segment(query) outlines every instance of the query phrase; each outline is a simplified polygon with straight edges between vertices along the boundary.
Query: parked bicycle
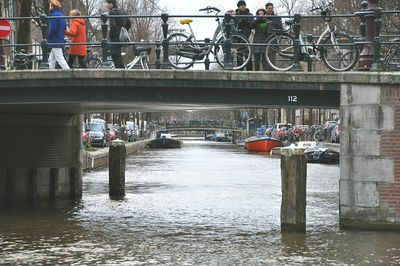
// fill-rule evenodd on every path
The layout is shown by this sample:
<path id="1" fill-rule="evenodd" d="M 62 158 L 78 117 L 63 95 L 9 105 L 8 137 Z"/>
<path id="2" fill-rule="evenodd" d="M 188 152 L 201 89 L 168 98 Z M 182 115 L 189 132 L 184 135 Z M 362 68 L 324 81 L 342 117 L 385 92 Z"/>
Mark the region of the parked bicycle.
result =
<path id="1" fill-rule="evenodd" d="M 387 71 L 400 71 L 400 38 L 396 38 L 390 41 L 394 43 L 392 44 L 391 44 L 389 49 L 387 53 L 384 58 L 383 65 L 383 69 Z"/>
<path id="2" fill-rule="evenodd" d="M 101 62 L 101 58 L 97 52 L 92 49 L 88 48 L 87 51 L 87 55 L 85 59 L 86 60 L 86 64 L 87 68 L 96 68 L 100 67 L 102 60 Z"/>
<path id="3" fill-rule="evenodd" d="M 143 45 L 139 45 L 133 46 L 135 56 L 132 61 L 128 63 L 125 67 L 125 69 L 132 69 L 134 68 L 136 64 L 140 62 L 140 65 L 142 69 L 149 69 L 149 56 L 151 52 L 151 48 L 150 45 L 146 44 L 141 44 Z M 115 68 L 114 63 L 113 65 L 112 63 L 111 68 Z"/>
<path id="4" fill-rule="evenodd" d="M 10 69 L 13 70 L 24 70 L 33 69 L 37 67 L 35 66 L 38 61 L 37 56 L 36 54 L 27 53 L 24 49 L 17 50 L 19 51 L 14 52 L 14 59 L 10 64 Z"/>
<path id="5" fill-rule="evenodd" d="M 325 24 L 325 29 L 319 37 L 317 43 L 310 43 L 300 35 L 301 52 L 300 57 L 300 61 L 323 61 L 328 68 L 334 71 L 347 71 L 353 68 L 357 62 L 359 54 L 358 48 L 356 47 L 353 38 L 346 34 L 337 32 L 335 26 L 331 26 L 333 3 L 329 3 L 326 7 L 318 7 L 311 10 L 312 11 L 320 10 L 320 14 Z M 293 66 L 294 52 L 293 44 L 295 39 L 294 35 L 290 33 L 293 24 L 293 20 L 285 22 L 290 26 L 290 31 L 277 31 L 270 36 L 267 40 L 266 52 L 268 64 L 274 69 L 280 71 L 287 71 L 291 70 Z"/>
<path id="6" fill-rule="evenodd" d="M 190 35 L 178 32 L 172 34 L 166 39 L 170 42 L 168 58 L 172 66 L 177 69 L 187 69 L 193 66 L 196 61 L 200 61 L 212 53 L 220 66 L 224 68 L 224 56 L 226 39 L 226 34 L 224 30 L 223 20 L 217 17 L 216 21 L 218 25 L 214 33 L 213 39 L 208 43 L 199 43 L 196 38 L 190 23 L 194 21 L 191 19 L 184 19 L 179 21 L 183 25 L 188 25 L 190 31 Z M 251 46 L 249 40 L 244 36 L 238 33 L 231 33 L 231 51 L 230 51 L 233 61 L 233 69 L 237 70 L 245 67 L 251 58 Z M 199 10 L 207 13 L 211 13 L 215 12 L 217 16 L 221 11 L 220 9 L 213 7 L 207 7 Z"/>

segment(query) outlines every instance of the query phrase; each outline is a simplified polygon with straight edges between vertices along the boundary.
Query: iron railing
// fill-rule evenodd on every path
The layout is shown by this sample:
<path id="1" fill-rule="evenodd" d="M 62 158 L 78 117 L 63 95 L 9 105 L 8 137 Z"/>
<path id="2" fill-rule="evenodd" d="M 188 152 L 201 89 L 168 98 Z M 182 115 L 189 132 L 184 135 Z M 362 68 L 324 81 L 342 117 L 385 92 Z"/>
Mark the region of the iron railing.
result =
<path id="1" fill-rule="evenodd" d="M 261 18 L 256 16 L 207 15 L 172 15 L 166 14 L 143 16 L 132 15 L 120 16 L 111 16 L 107 14 L 93 16 L 83 16 L 71 17 L 69 16 L 57 17 L 57 19 L 70 19 L 74 18 L 97 19 L 101 21 L 101 29 L 102 37 L 101 41 L 82 43 L 69 43 L 69 45 L 80 45 L 85 44 L 91 47 L 101 47 L 102 61 L 102 67 L 106 68 L 110 67 L 109 54 L 110 45 L 143 45 L 143 42 L 132 42 L 128 43 L 112 42 L 108 41 L 108 34 L 109 30 L 108 23 L 109 18 L 126 17 L 132 19 L 146 18 L 161 19 L 161 24 L 163 36 L 162 40 L 147 40 L 145 44 L 155 48 L 156 54 L 155 68 L 169 68 L 168 53 L 170 45 L 176 43 L 170 43 L 168 39 L 170 28 L 170 18 L 185 18 L 189 17 L 193 18 L 224 19 L 226 39 L 224 46 L 224 51 L 230 51 L 230 47 L 236 44 L 231 42 L 230 36 L 231 32 L 229 25 L 230 20 L 238 18 Z M 354 45 L 363 50 L 360 58 L 371 57 L 373 62 L 369 65 L 359 70 L 382 71 L 382 45 L 396 45 L 400 43 L 396 38 L 400 38 L 400 35 L 386 35 L 381 32 L 382 16 L 398 15 L 400 11 L 396 10 L 392 11 L 384 11 L 378 8 L 372 9 L 367 9 L 364 5 L 364 10 L 351 14 L 344 14 L 330 15 L 330 18 L 350 18 L 359 19 L 360 22 L 359 35 L 352 36 L 355 40 Z M 310 46 L 310 43 L 303 44 L 300 40 L 301 26 L 301 22 L 307 19 L 321 19 L 322 15 L 304 15 L 296 14 L 292 16 L 266 16 L 270 18 L 277 17 L 285 19 L 293 19 L 292 33 L 294 37 L 293 46 L 294 55 L 293 56 L 294 65 L 291 71 L 303 71 L 301 61 L 301 48 L 305 46 Z M 23 17 L 1 18 L 13 21 L 24 20 L 34 20 L 40 25 L 42 36 L 41 44 L 0 44 L 2 48 L 9 47 L 16 48 L 34 46 L 40 46 L 42 50 L 42 56 L 40 68 L 44 69 L 48 68 L 48 46 L 47 35 L 49 20 L 55 19 L 46 15 L 42 15 L 38 17 Z M 233 60 L 230 53 L 224 53 L 225 69 L 232 69 Z M 204 61 L 205 67 L 208 71 L 212 62 L 207 56 Z M 211 45 L 208 39 L 197 42 L 201 45 Z M 259 46 L 268 46 L 263 43 L 252 43 L 252 47 Z M 313 40 L 319 36 L 307 35 L 308 39 Z M 328 46 L 331 44 L 321 44 L 321 46 Z"/>

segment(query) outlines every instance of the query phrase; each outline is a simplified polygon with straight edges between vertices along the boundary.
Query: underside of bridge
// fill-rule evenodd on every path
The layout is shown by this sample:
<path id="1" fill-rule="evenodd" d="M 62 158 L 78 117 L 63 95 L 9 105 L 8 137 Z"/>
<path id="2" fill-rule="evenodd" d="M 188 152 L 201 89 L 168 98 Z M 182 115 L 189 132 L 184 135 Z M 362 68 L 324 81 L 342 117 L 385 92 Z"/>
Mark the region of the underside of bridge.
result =
<path id="1" fill-rule="evenodd" d="M 0 113 L 78 114 L 83 113 L 110 112 L 159 111 L 196 110 L 252 108 L 284 108 L 288 107 L 299 108 L 339 108 L 340 100 L 340 85 L 337 80 L 337 76 L 331 76 L 322 82 L 320 75 L 313 74 L 306 78 L 301 74 L 272 73 L 268 74 L 257 72 L 234 72 L 178 71 L 156 70 L 147 71 L 103 70 L 84 70 L 60 71 L 19 71 L 2 73 L 0 77 L 0 90 L 2 94 L 0 101 Z"/>
<path id="2" fill-rule="evenodd" d="M 221 109 L 283 107 L 302 108 L 336 108 L 341 106 L 342 135 L 341 143 L 340 222 L 343 227 L 400 229 L 400 129 L 400 75 L 387 73 L 303 73 L 178 71 L 161 70 L 139 71 L 111 70 L 75 70 L 71 71 L 26 71 L 4 72 L 0 74 L 0 139 L 0 201 L 67 198 L 80 198 L 82 189 L 81 159 L 81 122 L 80 117 L 81 113 Z"/>

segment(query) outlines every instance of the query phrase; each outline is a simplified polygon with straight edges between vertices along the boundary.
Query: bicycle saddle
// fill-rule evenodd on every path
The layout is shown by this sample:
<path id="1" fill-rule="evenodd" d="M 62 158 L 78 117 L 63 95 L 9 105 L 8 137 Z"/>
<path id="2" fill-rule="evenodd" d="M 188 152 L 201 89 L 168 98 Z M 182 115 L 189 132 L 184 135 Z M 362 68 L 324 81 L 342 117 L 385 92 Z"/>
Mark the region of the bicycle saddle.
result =
<path id="1" fill-rule="evenodd" d="M 148 53 L 146 54 L 150 54 L 151 52 L 151 47 L 147 46 L 136 46 L 134 49 L 136 57 L 137 56 L 141 54 L 139 53 L 146 52 Z"/>
<path id="2" fill-rule="evenodd" d="M 189 24 L 189 23 L 193 22 L 193 19 L 182 19 L 181 21 L 180 19 L 180 24 L 185 25 L 185 24 Z"/>

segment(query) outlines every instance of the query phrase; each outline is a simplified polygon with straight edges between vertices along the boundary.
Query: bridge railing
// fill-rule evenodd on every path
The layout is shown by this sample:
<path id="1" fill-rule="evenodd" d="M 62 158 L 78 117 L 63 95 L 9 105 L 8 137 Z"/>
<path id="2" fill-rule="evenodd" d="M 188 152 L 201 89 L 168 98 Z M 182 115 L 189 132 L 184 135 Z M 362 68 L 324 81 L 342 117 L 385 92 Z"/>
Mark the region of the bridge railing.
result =
<path id="1" fill-rule="evenodd" d="M 209 15 L 173 15 L 165 14 L 145 16 L 130 15 L 122 16 L 111 16 L 107 14 L 92 16 L 78 16 L 74 17 L 66 16 L 54 18 L 46 15 L 42 15 L 38 17 L 24 17 L 0 18 L 15 21 L 23 20 L 36 21 L 41 28 L 42 38 L 40 44 L 10 44 L 0 43 L 0 48 L 9 47 L 16 48 L 34 46 L 40 46 L 42 50 L 40 68 L 48 68 L 48 47 L 47 32 L 50 19 L 70 19 L 74 18 L 97 19 L 101 21 L 101 41 L 82 43 L 69 43 L 70 46 L 86 44 L 90 47 L 101 47 L 102 66 L 107 69 L 110 65 L 109 58 L 110 50 L 110 45 L 122 45 L 139 46 L 144 44 L 143 42 L 109 42 L 108 37 L 109 28 L 108 23 L 110 18 L 121 17 L 127 17 L 131 19 L 148 18 L 157 19 L 161 19 L 161 24 L 163 36 L 162 40 L 147 40 L 145 44 L 154 47 L 156 52 L 155 68 L 170 68 L 169 55 L 170 45 L 178 44 L 169 41 L 170 31 L 170 18 L 188 18 L 217 18 L 225 20 L 223 30 L 226 35 L 226 41 L 223 43 L 224 51 L 230 51 L 232 46 L 238 44 L 231 42 L 230 37 L 232 32 L 230 26 L 232 21 L 239 18 L 263 18 L 258 16 Z M 400 44 L 400 35 L 386 35 L 381 32 L 382 16 L 393 16 L 398 15 L 400 11 L 384 11 L 376 6 L 372 5 L 369 7 L 364 5 L 362 11 L 351 14 L 345 14 L 329 15 L 329 17 L 338 19 L 349 18 L 358 19 L 360 22 L 359 36 L 352 36 L 355 41 L 352 45 L 362 50 L 358 70 L 368 70 L 379 71 L 383 70 L 382 65 L 382 58 L 388 56 L 382 53 L 382 45 L 391 46 Z M 270 18 L 277 17 L 285 19 L 293 19 L 292 32 L 288 32 L 293 35 L 293 42 L 286 45 L 292 46 L 293 54 L 293 64 L 292 71 L 303 71 L 300 61 L 307 61 L 310 70 L 313 69 L 309 66 L 314 62 L 309 58 L 305 59 L 301 48 L 308 47 L 314 47 L 313 40 L 320 36 L 307 35 L 308 43 L 304 43 L 300 40 L 301 30 L 301 25 L 304 20 L 317 19 L 324 18 L 320 15 L 304 15 L 296 14 L 293 16 L 266 16 Z M 233 59 L 231 53 L 224 52 L 224 60 L 225 64 L 224 69 L 232 69 Z M 198 47 L 217 44 L 210 44 L 210 39 L 198 40 Z M 207 70 L 210 69 L 210 63 L 214 63 L 207 56 L 200 63 L 204 63 Z M 262 46 L 264 47 L 273 46 L 273 44 L 259 43 L 251 43 L 252 47 Z M 348 42 L 341 44 L 319 44 L 321 47 L 326 46 L 349 46 Z M 399 65 L 391 70 L 400 70 L 400 61 Z M 400 51 L 398 55 L 400 60 Z"/>
<path id="2" fill-rule="evenodd" d="M 168 121 L 160 125 L 165 126 L 167 128 L 186 128 L 190 127 L 203 128 L 215 127 L 222 128 L 242 128 L 241 122 L 237 121 L 228 121 L 216 120 L 218 121 L 212 120 L 181 120 L 177 121 Z"/>

